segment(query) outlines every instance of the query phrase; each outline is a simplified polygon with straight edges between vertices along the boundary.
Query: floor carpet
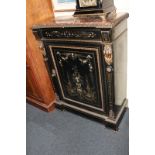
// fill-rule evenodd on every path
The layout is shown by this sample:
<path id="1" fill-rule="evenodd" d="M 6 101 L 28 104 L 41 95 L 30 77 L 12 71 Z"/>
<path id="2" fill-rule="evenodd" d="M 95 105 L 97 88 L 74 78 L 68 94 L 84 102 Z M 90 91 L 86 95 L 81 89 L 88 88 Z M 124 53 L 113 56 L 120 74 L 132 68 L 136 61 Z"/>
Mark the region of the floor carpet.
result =
<path id="1" fill-rule="evenodd" d="M 128 155 L 129 153 L 129 111 L 126 112 L 122 121 L 119 127 L 119 131 L 114 131 L 105 127 L 105 126 L 98 122 L 92 120 L 70 112 L 66 111 L 61 111 L 57 109 L 50 113 L 44 112 L 28 104 L 27 105 L 27 128 L 26 132 L 27 136 L 27 155 Z"/>

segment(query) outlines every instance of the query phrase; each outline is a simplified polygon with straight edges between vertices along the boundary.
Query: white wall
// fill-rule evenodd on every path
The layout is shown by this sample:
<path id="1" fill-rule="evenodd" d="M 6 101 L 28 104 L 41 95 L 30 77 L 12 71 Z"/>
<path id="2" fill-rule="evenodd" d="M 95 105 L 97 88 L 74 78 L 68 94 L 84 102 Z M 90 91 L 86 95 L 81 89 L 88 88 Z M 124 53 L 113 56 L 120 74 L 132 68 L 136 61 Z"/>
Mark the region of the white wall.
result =
<path id="1" fill-rule="evenodd" d="M 126 12 L 127 11 L 128 13 L 129 9 L 129 0 L 114 0 L 115 8 L 116 6 L 117 10 L 121 11 L 125 11 Z"/>

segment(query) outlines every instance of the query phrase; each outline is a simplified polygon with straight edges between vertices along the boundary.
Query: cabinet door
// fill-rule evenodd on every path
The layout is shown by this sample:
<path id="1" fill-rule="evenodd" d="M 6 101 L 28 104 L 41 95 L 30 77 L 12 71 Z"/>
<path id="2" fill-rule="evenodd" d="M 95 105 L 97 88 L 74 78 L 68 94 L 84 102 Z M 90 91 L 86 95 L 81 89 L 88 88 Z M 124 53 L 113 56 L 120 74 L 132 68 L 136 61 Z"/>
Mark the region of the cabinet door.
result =
<path id="1" fill-rule="evenodd" d="M 82 106 L 97 110 L 104 111 L 103 89 L 102 86 L 103 86 L 102 81 L 101 74 L 101 64 L 100 60 L 101 56 L 100 49 L 98 46 L 90 46 L 92 47 L 77 45 L 70 44 L 66 45 L 66 43 L 63 45 L 57 44 L 57 45 L 50 43 L 47 45 L 45 45 L 48 52 L 48 55 L 52 58 L 53 66 L 54 66 L 61 94 L 60 95 L 62 100 L 63 100 L 68 103 L 73 104 L 77 106 Z"/>

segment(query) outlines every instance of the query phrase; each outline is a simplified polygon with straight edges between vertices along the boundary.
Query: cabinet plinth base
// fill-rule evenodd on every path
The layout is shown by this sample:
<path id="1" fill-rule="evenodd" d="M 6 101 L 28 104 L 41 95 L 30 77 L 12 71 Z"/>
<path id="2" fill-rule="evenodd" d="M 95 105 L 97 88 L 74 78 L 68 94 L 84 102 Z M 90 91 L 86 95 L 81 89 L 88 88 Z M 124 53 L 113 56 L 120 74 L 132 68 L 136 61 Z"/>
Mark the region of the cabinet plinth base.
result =
<path id="1" fill-rule="evenodd" d="M 114 119 L 110 119 L 108 116 L 108 115 L 95 113 L 87 110 L 86 109 L 82 109 L 78 107 L 74 106 L 60 100 L 56 100 L 56 108 L 60 109 L 61 110 L 66 110 L 82 116 L 85 117 L 86 117 L 99 122 L 103 124 L 106 124 L 104 125 L 108 128 L 114 129 L 112 130 L 118 131 L 119 128 L 118 128 L 121 121 L 127 109 L 127 105 L 128 101 L 129 100 L 125 99 L 122 104 L 122 105 L 117 107 L 117 112 L 115 113 L 117 113 Z"/>
<path id="2" fill-rule="evenodd" d="M 47 105 L 38 101 L 35 100 L 29 97 L 26 97 L 27 103 L 28 103 L 44 111 L 49 112 L 53 111 L 55 108 L 55 102 L 54 101 Z"/>

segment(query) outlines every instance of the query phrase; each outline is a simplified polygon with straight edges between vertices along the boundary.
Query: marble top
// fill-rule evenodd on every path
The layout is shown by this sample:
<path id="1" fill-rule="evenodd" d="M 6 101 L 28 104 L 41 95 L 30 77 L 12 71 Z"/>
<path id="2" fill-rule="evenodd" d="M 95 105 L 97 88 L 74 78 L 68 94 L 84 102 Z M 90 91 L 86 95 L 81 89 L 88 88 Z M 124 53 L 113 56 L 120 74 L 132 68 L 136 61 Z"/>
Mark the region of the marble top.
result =
<path id="1" fill-rule="evenodd" d="M 33 29 L 40 28 L 60 27 L 90 27 L 107 28 L 111 28 L 115 26 L 123 20 L 123 19 L 128 18 L 129 14 L 128 13 L 124 13 L 120 12 L 121 13 L 117 13 L 112 19 L 106 19 L 104 15 L 95 15 L 73 16 L 63 16 L 52 19 L 47 19 L 41 22 L 37 25 L 35 25 L 32 27 Z"/>

